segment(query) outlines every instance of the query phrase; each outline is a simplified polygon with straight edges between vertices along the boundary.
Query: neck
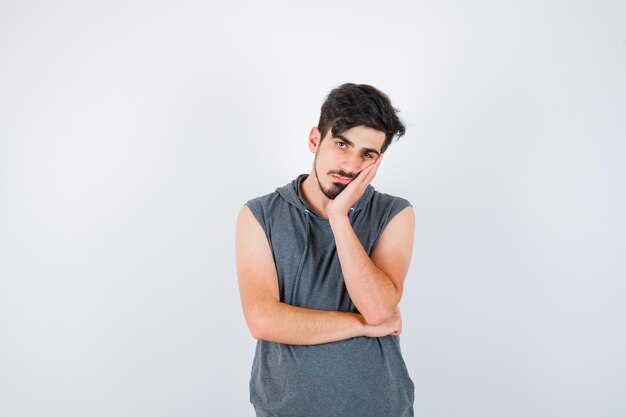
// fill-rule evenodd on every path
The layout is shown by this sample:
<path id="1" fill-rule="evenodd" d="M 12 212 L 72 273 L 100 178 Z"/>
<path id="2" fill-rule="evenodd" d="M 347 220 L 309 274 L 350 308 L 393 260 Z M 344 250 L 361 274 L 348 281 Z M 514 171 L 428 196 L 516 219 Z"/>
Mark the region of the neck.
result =
<path id="1" fill-rule="evenodd" d="M 300 189 L 302 197 L 317 213 L 326 219 L 328 219 L 327 207 L 331 200 L 320 190 L 319 183 L 314 170 L 312 170 L 308 177 L 301 183 Z"/>

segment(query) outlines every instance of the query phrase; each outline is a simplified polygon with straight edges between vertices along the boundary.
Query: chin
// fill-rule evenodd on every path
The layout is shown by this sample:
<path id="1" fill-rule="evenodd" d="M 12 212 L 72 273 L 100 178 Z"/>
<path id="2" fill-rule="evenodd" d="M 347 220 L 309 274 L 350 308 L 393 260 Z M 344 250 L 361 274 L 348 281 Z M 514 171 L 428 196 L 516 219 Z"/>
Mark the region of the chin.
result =
<path id="1" fill-rule="evenodd" d="M 337 183 L 331 183 L 333 184 L 329 187 L 324 189 L 323 192 L 328 199 L 334 200 L 345 188 L 347 184 Z"/>

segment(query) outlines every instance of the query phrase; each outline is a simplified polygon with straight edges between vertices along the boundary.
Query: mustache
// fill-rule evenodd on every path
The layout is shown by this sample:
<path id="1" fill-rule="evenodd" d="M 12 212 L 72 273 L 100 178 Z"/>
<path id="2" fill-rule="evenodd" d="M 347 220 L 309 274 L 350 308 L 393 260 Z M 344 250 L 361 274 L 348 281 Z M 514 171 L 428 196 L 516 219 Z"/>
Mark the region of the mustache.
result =
<path id="1" fill-rule="evenodd" d="M 340 170 L 336 171 L 330 171 L 329 170 L 328 175 L 338 175 L 342 177 L 349 178 L 353 179 L 357 177 L 358 173 L 354 174 L 348 173 L 344 171 Z"/>

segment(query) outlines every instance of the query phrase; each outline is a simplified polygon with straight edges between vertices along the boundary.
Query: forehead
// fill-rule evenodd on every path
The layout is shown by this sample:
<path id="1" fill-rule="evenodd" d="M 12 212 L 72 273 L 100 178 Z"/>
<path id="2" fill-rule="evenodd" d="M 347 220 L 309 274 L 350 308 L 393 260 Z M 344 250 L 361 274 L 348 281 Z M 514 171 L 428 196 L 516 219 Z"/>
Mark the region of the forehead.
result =
<path id="1" fill-rule="evenodd" d="M 367 148 L 374 149 L 380 152 L 387 135 L 382 131 L 364 126 L 355 126 L 342 132 L 338 135 L 350 141 L 355 148 Z M 332 138 L 333 136 L 332 131 L 330 128 L 325 138 Z"/>

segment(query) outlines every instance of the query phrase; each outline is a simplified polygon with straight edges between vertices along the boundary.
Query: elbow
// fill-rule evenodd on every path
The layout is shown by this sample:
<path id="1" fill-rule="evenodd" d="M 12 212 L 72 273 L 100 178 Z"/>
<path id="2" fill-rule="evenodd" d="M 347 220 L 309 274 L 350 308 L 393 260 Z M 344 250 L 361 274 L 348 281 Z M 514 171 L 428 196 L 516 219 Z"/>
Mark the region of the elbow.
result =
<path id="1" fill-rule="evenodd" d="M 259 324 L 255 321 L 248 319 L 246 321 L 248 329 L 251 335 L 254 339 L 258 339 L 260 338 L 261 330 Z"/>
<path id="2" fill-rule="evenodd" d="M 382 324 L 386 322 L 391 319 L 398 308 L 398 306 L 401 296 L 401 290 L 399 290 L 394 298 L 386 303 L 380 305 L 376 308 L 372 308 L 365 310 L 361 313 L 366 323 L 373 326 L 377 326 Z"/>
<path id="3" fill-rule="evenodd" d="M 252 337 L 257 340 L 269 340 L 271 337 L 270 332 L 268 332 L 268 328 L 261 323 L 256 322 L 258 323 L 249 324 L 249 330 Z"/>
<path id="4" fill-rule="evenodd" d="M 379 311 L 374 311 L 367 314 L 361 313 L 363 317 L 367 324 L 373 326 L 377 326 L 387 322 L 391 317 L 394 311 L 390 310 L 381 310 Z"/>
<path id="5" fill-rule="evenodd" d="M 385 319 L 377 318 L 366 318 L 364 315 L 364 318 L 367 324 L 371 326 L 378 326 L 382 324 L 386 321 Z"/>
<path id="6" fill-rule="evenodd" d="M 254 339 L 260 340 L 266 338 L 266 332 L 263 320 L 257 317 L 257 318 L 247 320 L 247 324 L 251 335 Z"/>
<path id="7" fill-rule="evenodd" d="M 261 340 L 263 339 L 262 332 L 260 332 L 257 328 L 251 327 L 249 329 L 252 337 L 257 340 Z"/>
<path id="8" fill-rule="evenodd" d="M 268 311 L 269 306 L 265 305 L 261 305 L 253 309 L 247 310 L 245 316 L 247 325 L 251 335 L 254 339 L 261 340 L 266 340 L 270 336 L 273 325 L 271 318 L 273 315 L 271 311 Z"/>

